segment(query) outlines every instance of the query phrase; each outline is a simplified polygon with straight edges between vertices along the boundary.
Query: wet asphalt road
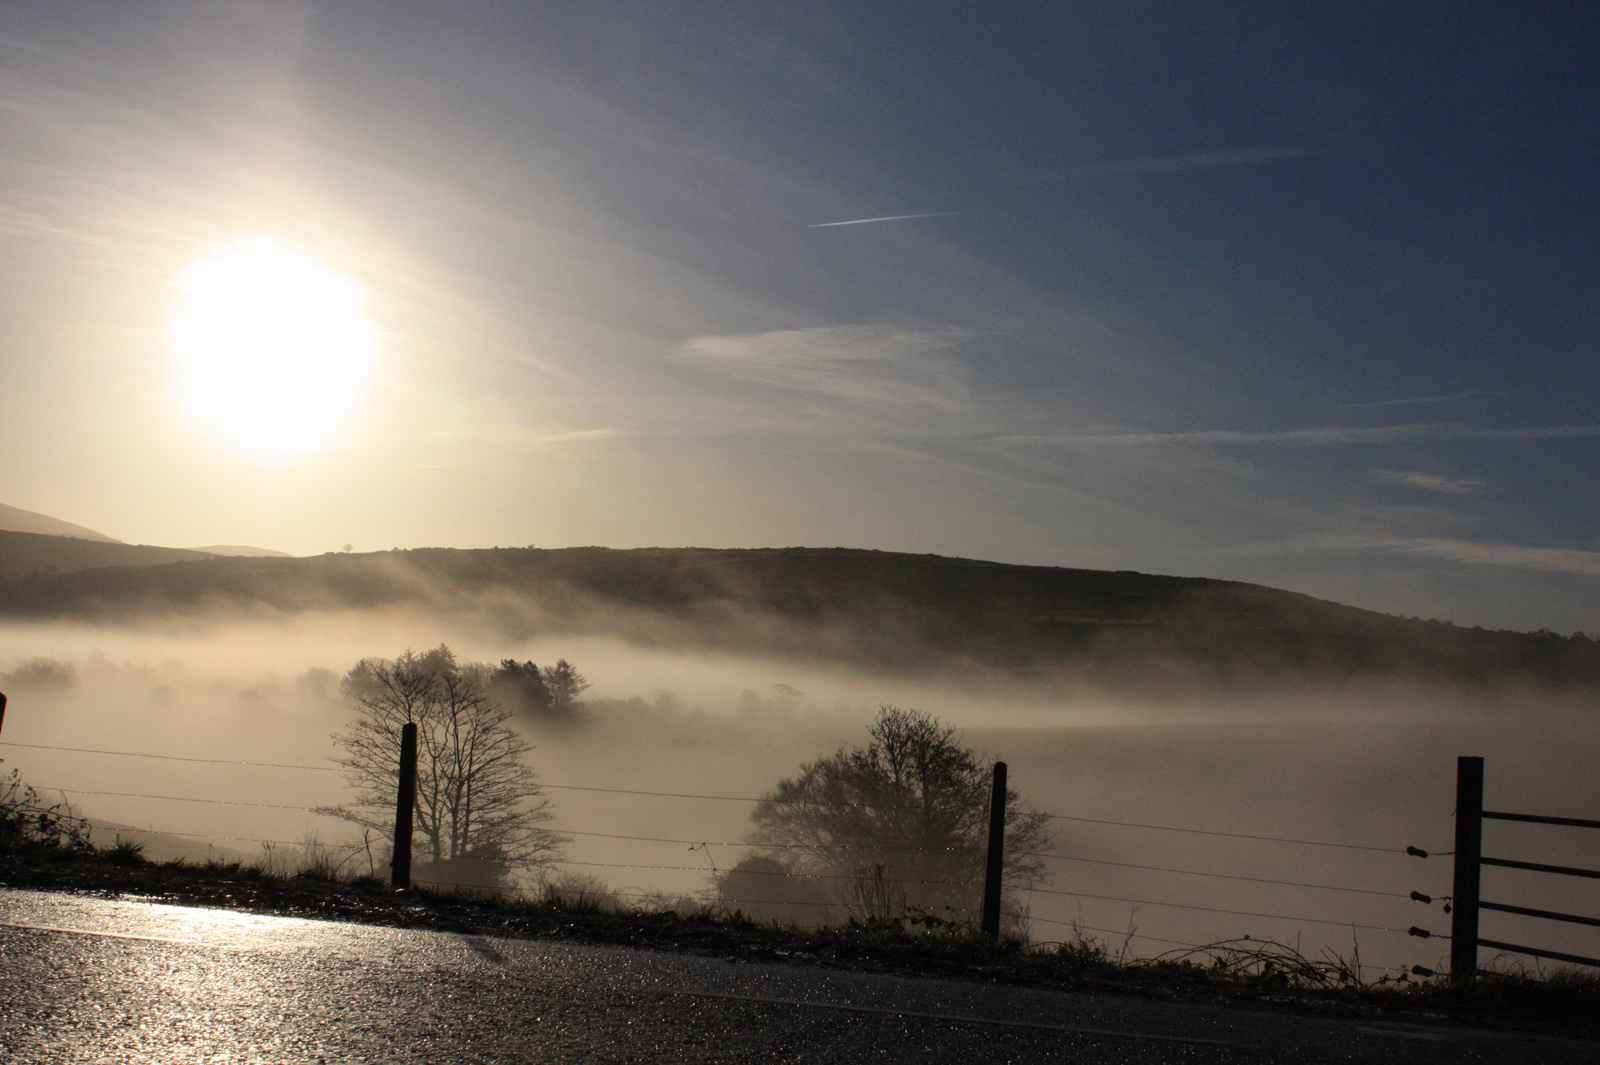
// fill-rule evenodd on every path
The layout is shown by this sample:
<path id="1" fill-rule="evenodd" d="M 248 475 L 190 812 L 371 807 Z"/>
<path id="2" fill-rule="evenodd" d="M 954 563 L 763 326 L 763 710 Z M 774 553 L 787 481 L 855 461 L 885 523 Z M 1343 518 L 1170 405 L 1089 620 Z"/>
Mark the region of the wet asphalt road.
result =
<path id="1" fill-rule="evenodd" d="M 0 889 L 0 1062 L 23 1064 L 65 1062 L 803 1062 L 1405 1062 L 1596 1062 L 1600 1042 L 1288 1015 L 1121 998 L 848 973 L 664 953 L 389 929 Z"/>

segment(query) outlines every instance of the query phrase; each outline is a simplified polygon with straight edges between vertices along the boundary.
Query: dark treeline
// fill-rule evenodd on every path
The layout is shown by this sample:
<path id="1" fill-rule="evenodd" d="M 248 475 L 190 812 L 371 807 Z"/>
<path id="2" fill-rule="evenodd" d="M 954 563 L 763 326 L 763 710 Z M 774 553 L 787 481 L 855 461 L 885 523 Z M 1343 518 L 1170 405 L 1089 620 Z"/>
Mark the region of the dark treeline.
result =
<path id="1" fill-rule="evenodd" d="M 775 655 L 926 675 L 1079 681 L 1114 689 L 1145 692 L 1200 688 L 1238 692 L 1301 683 L 1314 685 L 1388 678 L 1483 687 L 1515 682 L 1561 687 L 1600 685 L 1600 647 L 1592 636 L 1493 631 L 1386 615 L 1256 585 L 1210 579 L 1029 566 L 851 549 L 428 549 L 302 558 L 230 558 L 26 576 L 0 581 L 0 615 L 110 621 L 149 616 L 397 608 L 473 616 L 516 639 L 547 632 L 582 632 L 675 648 Z"/>
<path id="2" fill-rule="evenodd" d="M 590 682 L 563 657 L 551 666 L 539 667 L 533 661 L 518 662 L 514 659 L 503 659 L 488 677 L 488 691 L 491 697 L 517 714 L 534 720 L 562 724 L 579 724 L 584 711 L 579 695 L 590 687 Z"/>

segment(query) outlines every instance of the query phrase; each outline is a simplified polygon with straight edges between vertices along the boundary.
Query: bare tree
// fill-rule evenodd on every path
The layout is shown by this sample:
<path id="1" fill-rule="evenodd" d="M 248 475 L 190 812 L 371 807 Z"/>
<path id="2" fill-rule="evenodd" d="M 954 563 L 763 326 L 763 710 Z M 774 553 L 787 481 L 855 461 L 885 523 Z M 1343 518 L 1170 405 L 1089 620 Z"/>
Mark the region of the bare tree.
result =
<path id="1" fill-rule="evenodd" d="M 356 712 L 349 729 L 334 736 L 346 752 L 339 761 L 357 795 L 353 803 L 321 811 L 386 833 L 391 827 L 398 776 L 401 732 L 408 720 L 418 726 L 417 798 L 415 810 L 417 879 L 481 886 L 499 885 L 508 870 L 534 868 L 556 858 L 564 838 L 540 825 L 553 817 L 526 757 L 533 748 L 506 725 L 511 714 L 487 695 L 488 667 L 475 663 L 459 663 L 447 645 L 419 654 L 407 650 L 394 660 L 364 659 L 349 671 L 340 686 Z"/>
<path id="2" fill-rule="evenodd" d="M 783 780 L 753 809 L 750 843 L 797 875 L 855 877 L 856 893 L 871 886 L 875 896 L 902 898 L 906 907 L 957 921 L 975 911 L 981 897 L 991 785 L 990 770 L 979 753 L 962 746 L 955 731 L 921 710 L 883 706 L 870 728 L 868 746 L 841 747 L 835 755 L 801 767 L 799 777 Z M 1015 791 L 1007 793 L 1004 882 L 1009 896 L 1046 881 L 1047 869 L 1038 854 L 1052 839 L 1046 815 L 1026 809 Z M 840 894 L 855 909 L 849 890 Z"/>

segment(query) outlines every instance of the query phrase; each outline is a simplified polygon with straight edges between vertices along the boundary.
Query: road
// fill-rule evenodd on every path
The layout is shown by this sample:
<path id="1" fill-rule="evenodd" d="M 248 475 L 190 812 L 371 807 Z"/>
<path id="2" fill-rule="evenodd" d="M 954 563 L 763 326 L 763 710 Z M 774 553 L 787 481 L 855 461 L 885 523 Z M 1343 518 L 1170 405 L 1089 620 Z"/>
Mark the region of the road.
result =
<path id="1" fill-rule="evenodd" d="M 25 1065 L 64 1062 L 590 1062 L 1051 1062 L 1142 1063 L 1283 1062 L 1585 1062 L 1600 1060 L 1600 1042 L 1199 1006 L 1086 993 L 1060 993 L 554 942 L 493 939 L 23 891 L 0 890 L 0 1061 Z"/>

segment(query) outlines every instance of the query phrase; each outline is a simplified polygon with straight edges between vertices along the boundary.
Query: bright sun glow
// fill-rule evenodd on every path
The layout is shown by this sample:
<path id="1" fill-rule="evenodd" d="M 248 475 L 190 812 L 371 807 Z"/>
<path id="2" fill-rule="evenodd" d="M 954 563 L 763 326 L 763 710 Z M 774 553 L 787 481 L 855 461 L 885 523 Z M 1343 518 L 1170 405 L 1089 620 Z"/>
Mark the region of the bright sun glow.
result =
<path id="1" fill-rule="evenodd" d="M 361 312 L 361 289 L 351 278 L 335 273 L 284 245 L 250 241 L 190 266 L 176 282 L 183 295 L 175 328 L 175 343 L 187 395 L 197 416 L 221 432 L 261 451 L 278 452 L 310 446 L 325 438 L 351 403 L 373 353 L 373 335 Z"/>

